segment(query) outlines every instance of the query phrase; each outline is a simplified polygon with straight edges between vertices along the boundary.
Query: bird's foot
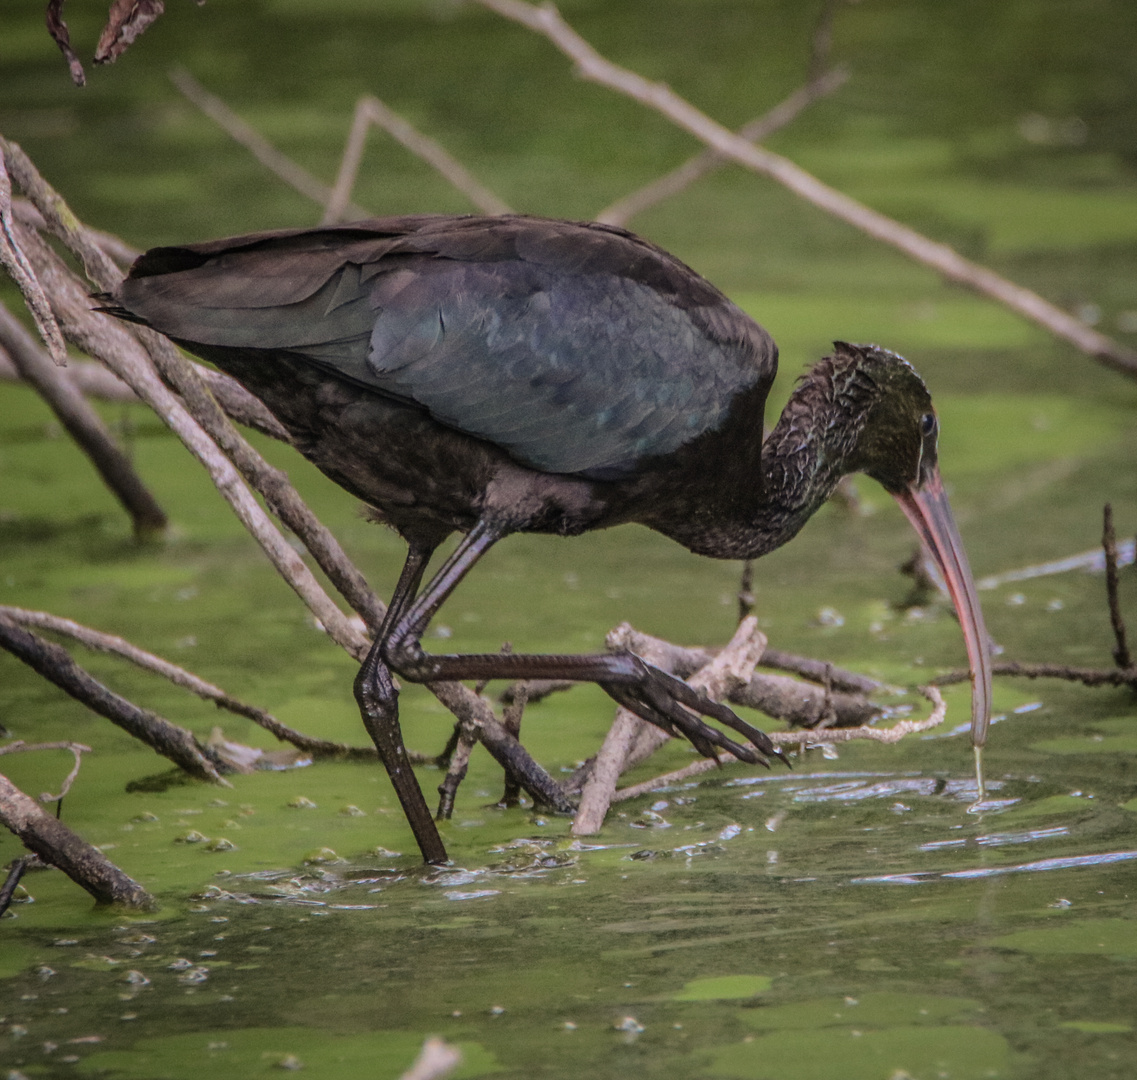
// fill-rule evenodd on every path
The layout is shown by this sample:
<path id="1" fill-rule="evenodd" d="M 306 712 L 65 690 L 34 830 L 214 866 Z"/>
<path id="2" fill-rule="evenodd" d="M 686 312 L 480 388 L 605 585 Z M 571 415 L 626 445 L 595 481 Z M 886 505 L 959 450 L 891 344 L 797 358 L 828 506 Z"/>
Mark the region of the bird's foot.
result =
<path id="1" fill-rule="evenodd" d="M 776 757 L 788 764 L 783 754 L 763 732 L 744 721 L 729 708 L 715 701 L 681 681 L 644 663 L 642 677 L 635 682 L 601 683 L 602 688 L 620 705 L 672 735 L 680 735 L 688 739 L 700 753 L 707 757 L 716 757 L 719 750 L 725 750 L 738 759 L 754 764 L 769 765 L 769 757 Z M 704 722 L 700 716 L 706 716 L 719 721 L 747 738 L 752 745 L 743 745 L 731 739 L 720 730 Z"/>

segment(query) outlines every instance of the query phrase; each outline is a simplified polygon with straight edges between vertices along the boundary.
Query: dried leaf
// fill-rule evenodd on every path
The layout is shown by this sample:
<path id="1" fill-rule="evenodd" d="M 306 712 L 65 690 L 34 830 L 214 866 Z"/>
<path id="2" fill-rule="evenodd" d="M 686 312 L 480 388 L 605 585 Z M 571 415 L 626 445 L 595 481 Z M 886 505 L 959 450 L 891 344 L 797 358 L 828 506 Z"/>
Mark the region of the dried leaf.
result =
<path id="1" fill-rule="evenodd" d="M 114 0 L 108 15 L 108 21 L 100 37 L 94 57 L 95 64 L 112 64 L 164 11 L 164 0 Z"/>
<path id="2" fill-rule="evenodd" d="M 77 55 L 71 47 L 68 27 L 62 16 L 64 0 L 49 0 L 46 12 L 46 24 L 49 33 L 62 52 L 69 66 L 71 77 L 75 85 L 80 87 L 85 85 L 85 73 Z"/>

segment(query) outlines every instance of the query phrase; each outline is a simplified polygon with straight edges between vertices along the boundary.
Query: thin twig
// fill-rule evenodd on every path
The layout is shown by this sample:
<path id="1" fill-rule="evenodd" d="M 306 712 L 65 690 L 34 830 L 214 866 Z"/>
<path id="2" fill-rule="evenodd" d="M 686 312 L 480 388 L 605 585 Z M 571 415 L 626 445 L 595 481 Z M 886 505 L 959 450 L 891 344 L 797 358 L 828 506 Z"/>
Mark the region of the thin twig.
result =
<path id="1" fill-rule="evenodd" d="M 327 206 L 333 190 L 278 150 L 253 128 L 244 121 L 218 97 L 208 91 L 185 68 L 175 67 L 168 72 L 170 80 L 179 91 L 237 142 L 246 148 L 266 167 L 291 187 L 322 206 Z M 362 208 L 350 203 L 347 209 L 352 217 L 364 218 L 370 215 Z"/>
<path id="2" fill-rule="evenodd" d="M 495 215 L 512 213 L 511 208 L 477 180 L 451 155 L 439 144 L 417 130 L 407 121 L 374 95 L 364 95 L 356 103 L 352 123 L 334 188 L 327 202 L 322 224 L 332 224 L 342 220 L 349 209 L 349 199 L 357 178 L 368 131 L 371 125 L 379 126 L 412 153 L 429 164 L 454 187 L 468 198 L 473 205 L 486 214 Z"/>
<path id="3" fill-rule="evenodd" d="M 39 798 L 42 803 L 60 802 L 67 794 L 78 775 L 81 765 L 81 753 L 92 752 L 90 747 L 83 744 L 68 741 L 28 744 L 21 740 L 0 747 L 0 755 L 16 752 L 31 752 L 62 749 L 72 753 L 74 760 L 73 767 L 62 783 L 59 794 L 41 793 Z"/>
<path id="4" fill-rule="evenodd" d="M 1090 328 L 1035 293 L 960 255 L 947 245 L 932 240 L 827 185 L 785 157 L 753 145 L 726 129 L 661 83 L 654 83 L 605 59 L 564 21 L 551 3 L 538 7 L 520 0 L 478 0 L 484 6 L 543 35 L 575 63 L 581 77 L 616 90 L 647 106 L 651 107 L 725 157 L 777 181 L 802 198 L 873 237 L 892 246 L 944 276 L 996 300 L 1118 372 L 1137 377 L 1137 352 Z"/>
<path id="5" fill-rule="evenodd" d="M 655 205 L 680 193 L 696 181 L 726 164 L 728 159 L 714 150 L 706 150 L 693 156 L 670 172 L 611 204 L 596 215 L 597 222 L 624 227 L 635 217 Z M 814 102 L 835 92 L 849 77 L 847 69 L 840 67 L 816 76 L 769 111 L 739 129 L 737 136 L 751 143 L 758 143 L 785 127 Z"/>
<path id="6" fill-rule="evenodd" d="M 1126 627 L 1120 608 L 1118 584 L 1118 556 L 1111 504 L 1105 503 L 1103 514 L 1103 532 L 1102 543 L 1105 559 L 1105 573 L 1109 613 L 1116 644 L 1111 652 L 1118 667 L 1123 670 L 1131 668 L 1134 664 L 1127 641 Z"/>
<path id="7" fill-rule="evenodd" d="M 1022 677 L 1030 679 L 1051 678 L 1080 683 L 1088 687 L 1114 686 L 1129 686 L 1137 692 L 1137 666 L 1132 665 L 1126 669 L 1112 668 L 1105 669 L 1046 663 L 999 662 L 992 665 L 992 675 Z M 970 680 L 971 676 L 969 669 L 955 669 L 932 680 L 934 685 L 945 686 Z"/>

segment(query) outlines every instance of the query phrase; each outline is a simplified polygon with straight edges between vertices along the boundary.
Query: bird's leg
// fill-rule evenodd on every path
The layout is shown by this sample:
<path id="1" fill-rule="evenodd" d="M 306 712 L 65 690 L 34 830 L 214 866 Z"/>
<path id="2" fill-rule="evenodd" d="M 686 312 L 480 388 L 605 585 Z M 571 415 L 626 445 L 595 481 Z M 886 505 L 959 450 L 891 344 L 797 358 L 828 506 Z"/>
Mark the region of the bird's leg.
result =
<path id="1" fill-rule="evenodd" d="M 747 762 L 768 764 L 767 756 L 783 757 L 766 735 L 737 716 L 729 709 L 629 653 L 582 655 L 469 654 L 461 655 L 427 655 L 419 642 L 432 617 L 479 558 L 507 531 L 483 519 L 466 535 L 426 587 L 383 639 L 383 659 L 398 673 L 413 682 L 504 679 L 563 679 L 598 683 L 616 702 L 671 734 L 684 734 L 705 756 L 714 756 L 718 747 Z M 699 716 L 713 717 L 746 737 L 757 749 L 737 744 L 718 729 L 705 723 Z"/>
<path id="2" fill-rule="evenodd" d="M 355 680 L 354 691 L 365 726 L 386 769 L 425 861 L 431 864 L 445 864 L 448 860 L 447 853 L 408 759 L 398 719 L 398 692 L 383 656 L 384 646 L 387 638 L 414 597 L 435 546 L 412 543 L 385 619 Z"/>

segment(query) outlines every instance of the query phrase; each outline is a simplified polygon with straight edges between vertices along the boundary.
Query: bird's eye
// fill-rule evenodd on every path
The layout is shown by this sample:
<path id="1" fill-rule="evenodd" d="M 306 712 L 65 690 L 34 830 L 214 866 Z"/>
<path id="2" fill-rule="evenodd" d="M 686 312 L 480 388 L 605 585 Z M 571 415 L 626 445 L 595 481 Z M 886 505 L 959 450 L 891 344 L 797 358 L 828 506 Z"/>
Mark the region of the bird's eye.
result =
<path id="1" fill-rule="evenodd" d="M 926 413 L 921 419 L 921 428 L 923 436 L 927 438 L 931 436 L 936 432 L 937 424 L 935 413 Z"/>

